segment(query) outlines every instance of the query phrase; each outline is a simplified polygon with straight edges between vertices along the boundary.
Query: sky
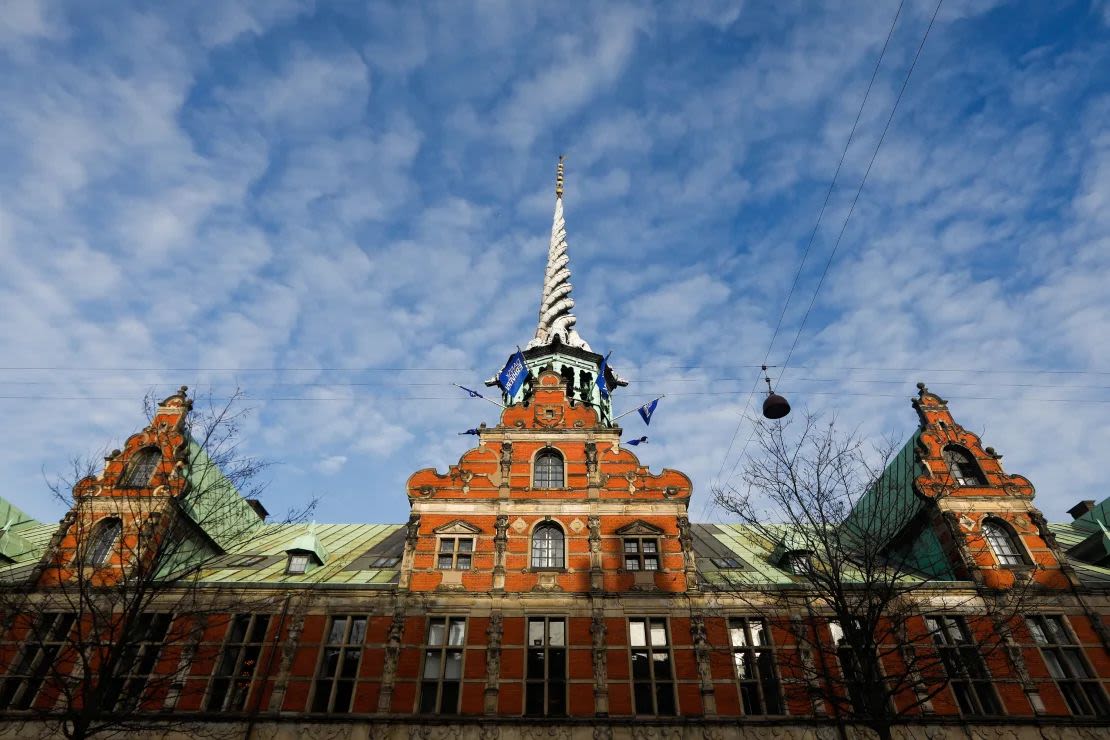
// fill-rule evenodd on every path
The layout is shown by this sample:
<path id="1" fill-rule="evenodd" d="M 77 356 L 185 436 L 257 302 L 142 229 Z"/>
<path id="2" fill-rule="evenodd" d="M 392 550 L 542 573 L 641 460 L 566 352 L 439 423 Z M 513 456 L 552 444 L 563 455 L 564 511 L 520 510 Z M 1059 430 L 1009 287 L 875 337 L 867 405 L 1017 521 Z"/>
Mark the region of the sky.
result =
<path id="1" fill-rule="evenodd" d="M 918 422 L 909 402 L 919 380 L 947 399 L 957 420 L 1003 454 L 1002 466 L 1033 481 L 1041 510 L 1056 521 L 1078 500 L 1106 498 L 1101 462 L 1110 433 L 1110 3 L 944 1 L 892 119 L 890 115 L 935 8 L 933 0 L 904 2 L 829 199 L 821 209 L 899 5 L 895 2 L 471 3 L 102 3 L 13 0 L 0 16 L 0 496 L 46 521 L 63 515 L 45 484 L 75 457 L 104 454 L 144 427 L 143 396 L 166 397 L 182 384 L 219 398 L 243 391 L 242 450 L 272 463 L 264 504 L 277 513 L 319 496 L 319 521 L 400 522 L 407 518 L 406 478 L 421 467 L 448 468 L 475 440 L 458 432 L 497 420 L 497 409 L 450 385 L 477 387 L 533 336 L 551 225 L 555 159 L 566 154 L 566 218 L 579 333 L 631 383 L 613 396 L 618 413 L 665 393 L 649 429 L 629 416 L 624 437 L 650 436 L 637 450 L 645 465 L 682 469 L 694 479 L 693 519 L 713 522 L 712 486 L 740 484 L 763 361 L 797 413 L 816 412 L 869 439 L 909 438 Z M 854 207 L 850 209 L 888 119 L 889 126 Z"/>

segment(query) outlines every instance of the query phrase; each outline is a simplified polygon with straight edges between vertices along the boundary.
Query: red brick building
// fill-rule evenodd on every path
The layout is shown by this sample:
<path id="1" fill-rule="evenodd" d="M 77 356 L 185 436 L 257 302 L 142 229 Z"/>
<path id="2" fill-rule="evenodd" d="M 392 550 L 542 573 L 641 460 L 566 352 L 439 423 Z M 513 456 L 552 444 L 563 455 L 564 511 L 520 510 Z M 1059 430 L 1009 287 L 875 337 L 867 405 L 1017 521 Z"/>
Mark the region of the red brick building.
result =
<path id="1" fill-rule="evenodd" d="M 191 404 L 184 389 L 162 402 L 150 424 L 109 457 L 101 474 L 77 484 L 78 506 L 58 525 L 36 523 L 8 504 L 0 548 L 9 589 L 24 591 L 34 609 L 5 615 L 10 629 L 0 650 L 0 735 L 20 736 L 49 724 L 70 699 L 60 678 L 80 663 L 67 640 L 86 617 L 59 604 L 58 590 L 76 579 L 110 590 L 157 556 L 159 541 L 187 543 L 188 562 L 198 564 L 187 584 L 196 609 L 181 609 L 185 585 L 153 593 L 119 639 L 136 643 L 123 665 L 126 681 L 100 696 L 106 712 L 125 706 L 135 715 L 133 735 L 214 733 L 226 737 L 619 738 L 833 737 L 862 731 L 812 685 L 850 694 L 851 668 L 835 658 L 841 628 L 817 607 L 789 614 L 774 610 L 773 592 L 800 587 L 791 535 L 769 544 L 741 526 L 690 523 L 691 480 L 678 470 L 649 471 L 622 442 L 608 400 L 624 383 L 574 330 L 562 210 L 561 175 L 537 336 L 522 353 L 530 378 L 514 393 L 505 392 L 499 424 L 478 429 L 477 444 L 444 471 L 417 470 L 407 482 L 411 513 L 407 524 L 270 524 L 261 506 L 240 496 L 186 429 Z M 906 471 L 905 516 L 890 548 L 922 563 L 917 614 L 904 624 L 906 645 L 883 655 L 884 670 L 896 674 L 907 649 L 939 656 L 934 673 L 920 676 L 892 701 L 913 706 L 896 732 L 913 736 L 1104 737 L 1110 727 L 1108 613 L 1110 609 L 1110 500 L 1079 505 L 1072 523 L 1049 524 L 1035 507 L 1032 483 L 1003 470 L 1000 456 L 957 423 L 943 400 L 922 386 L 913 402 L 921 425 L 890 469 Z M 1002 628 L 979 617 L 1019 587 L 1030 593 Z M 833 647 L 816 668 L 799 629 Z"/>

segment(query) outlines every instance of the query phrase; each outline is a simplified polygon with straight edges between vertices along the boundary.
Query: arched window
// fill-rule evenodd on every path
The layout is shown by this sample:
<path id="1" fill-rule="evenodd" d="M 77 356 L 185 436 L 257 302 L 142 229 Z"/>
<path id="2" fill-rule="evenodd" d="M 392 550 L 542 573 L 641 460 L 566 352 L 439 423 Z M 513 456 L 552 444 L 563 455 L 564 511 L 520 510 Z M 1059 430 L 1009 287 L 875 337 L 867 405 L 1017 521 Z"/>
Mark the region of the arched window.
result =
<path id="1" fill-rule="evenodd" d="M 555 450 L 545 450 L 536 457 L 534 465 L 534 488 L 544 489 L 562 488 L 564 484 L 564 462 L 562 456 Z"/>
<path id="2" fill-rule="evenodd" d="M 161 451 L 155 447 L 148 447 L 140 450 L 134 454 L 121 481 L 120 486 L 126 488 L 140 488 L 148 486 L 155 471 L 162 458 Z"/>
<path id="3" fill-rule="evenodd" d="M 983 523 L 982 528 L 983 535 L 999 564 L 1003 566 L 1017 566 L 1023 564 L 1023 560 L 1019 552 L 1018 546 L 1007 529 L 1002 525 L 996 522 L 988 520 Z"/>
<path id="4" fill-rule="evenodd" d="M 959 447 L 949 446 L 944 449 L 943 453 L 944 459 L 955 482 L 960 486 L 986 485 L 986 481 L 978 465 L 966 451 Z"/>
<path id="5" fill-rule="evenodd" d="M 86 565 L 97 566 L 103 565 L 106 561 L 122 532 L 122 521 L 115 517 L 110 517 L 100 521 L 96 526 L 88 543 L 86 553 Z"/>
<path id="6" fill-rule="evenodd" d="M 564 568 L 565 548 L 565 543 L 563 531 L 558 525 L 552 522 L 545 522 L 536 527 L 533 533 L 532 548 L 532 568 Z"/>

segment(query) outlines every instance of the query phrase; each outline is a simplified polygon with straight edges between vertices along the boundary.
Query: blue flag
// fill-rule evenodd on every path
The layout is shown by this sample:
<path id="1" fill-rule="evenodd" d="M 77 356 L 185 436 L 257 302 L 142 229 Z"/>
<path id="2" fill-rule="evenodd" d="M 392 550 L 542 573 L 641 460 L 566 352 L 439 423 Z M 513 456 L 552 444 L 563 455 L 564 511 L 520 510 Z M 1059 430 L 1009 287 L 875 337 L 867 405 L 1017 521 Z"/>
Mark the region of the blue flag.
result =
<path id="1" fill-rule="evenodd" d="M 478 392 L 460 385 L 461 386 L 456 386 L 468 393 L 470 397 L 475 398 L 484 399 L 484 397 Z"/>
<path id="2" fill-rule="evenodd" d="M 609 390 L 607 386 L 606 375 L 608 355 L 606 355 L 602 360 L 599 368 L 599 372 L 596 380 L 596 384 L 603 399 L 609 399 Z"/>
<path id="3" fill-rule="evenodd" d="M 498 383 L 504 392 L 511 397 L 517 393 L 530 373 L 521 352 L 519 350 L 510 359 L 498 377 Z"/>
<path id="4" fill-rule="evenodd" d="M 475 435 L 475 436 L 479 435 L 479 430 L 474 428 L 466 430 L 466 431 L 458 433 L 460 435 Z"/>
<path id="5" fill-rule="evenodd" d="M 647 404 L 641 406 L 638 410 L 639 415 L 641 416 L 645 424 L 646 425 L 650 425 L 650 421 L 660 399 L 656 399 Z"/>
<path id="6" fill-rule="evenodd" d="M 630 446 L 637 446 L 643 443 L 647 443 L 648 439 L 645 435 L 637 439 L 630 440 L 626 443 Z"/>

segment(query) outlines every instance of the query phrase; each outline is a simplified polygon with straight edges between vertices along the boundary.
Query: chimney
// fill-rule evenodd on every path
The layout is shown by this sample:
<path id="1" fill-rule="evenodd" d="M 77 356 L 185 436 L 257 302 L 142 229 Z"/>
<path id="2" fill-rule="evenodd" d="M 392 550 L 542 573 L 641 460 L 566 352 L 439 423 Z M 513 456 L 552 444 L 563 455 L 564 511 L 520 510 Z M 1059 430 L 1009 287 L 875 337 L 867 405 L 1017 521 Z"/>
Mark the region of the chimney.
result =
<path id="1" fill-rule="evenodd" d="M 1067 511 L 1074 519 L 1078 519 L 1095 508 L 1095 500 L 1083 500 Z"/>
<path id="2" fill-rule="evenodd" d="M 246 501 L 259 517 L 263 521 L 265 521 L 269 513 L 262 504 L 260 500 L 256 498 L 248 498 Z"/>

